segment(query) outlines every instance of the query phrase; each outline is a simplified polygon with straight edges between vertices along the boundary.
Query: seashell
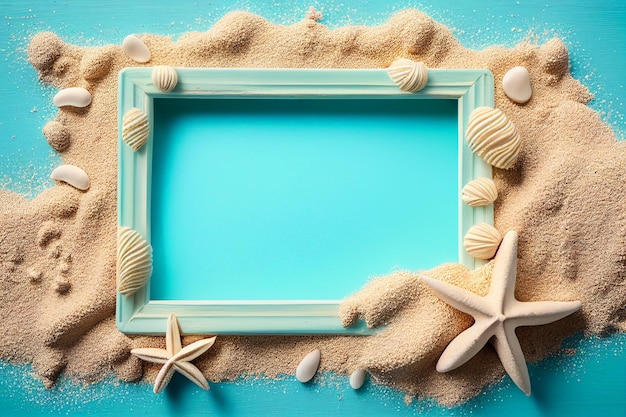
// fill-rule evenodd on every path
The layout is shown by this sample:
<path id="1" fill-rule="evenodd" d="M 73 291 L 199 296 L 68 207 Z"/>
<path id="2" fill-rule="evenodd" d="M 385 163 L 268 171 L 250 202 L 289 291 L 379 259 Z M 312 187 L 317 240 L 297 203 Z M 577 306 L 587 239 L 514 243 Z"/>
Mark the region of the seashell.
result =
<path id="1" fill-rule="evenodd" d="M 319 349 L 318 349 L 311 352 L 304 357 L 301 361 L 297 367 L 296 372 L 296 378 L 299 382 L 305 383 L 311 380 L 315 375 L 319 366 L 321 357 L 321 353 Z"/>
<path id="2" fill-rule="evenodd" d="M 401 90 L 409 92 L 415 92 L 421 90 L 427 85 L 428 79 L 428 71 L 426 66 L 421 62 L 417 62 L 403 58 L 395 60 L 387 70 L 389 76 L 398 86 Z"/>
<path id="3" fill-rule="evenodd" d="M 521 66 L 516 66 L 507 71 L 502 80 L 502 85 L 504 93 L 513 101 L 520 104 L 524 104 L 530 100 L 532 93 L 532 88 L 530 75 L 527 69 Z"/>
<path id="4" fill-rule="evenodd" d="M 129 35 L 122 41 L 122 48 L 125 53 L 133 60 L 139 63 L 144 63 L 149 61 L 151 57 L 151 53 L 149 49 L 141 39 L 134 35 Z"/>
<path id="5" fill-rule="evenodd" d="M 350 385 L 353 389 L 357 390 L 361 388 L 363 385 L 365 381 L 366 377 L 366 371 L 363 369 L 358 369 L 353 372 L 350 377 Z"/>
<path id="6" fill-rule="evenodd" d="M 152 80 L 154 85 L 160 90 L 164 92 L 169 92 L 173 90 L 176 86 L 178 82 L 178 78 L 177 73 L 175 69 L 169 66 L 155 66 L 152 72 Z"/>
<path id="7" fill-rule="evenodd" d="M 146 284 L 152 273 L 153 266 L 152 257 L 152 247 L 139 233 L 128 227 L 118 227 L 117 254 L 117 291 L 126 296 L 132 295 Z"/>
<path id="8" fill-rule="evenodd" d="M 502 240 L 502 236 L 499 231 L 492 226 L 486 223 L 481 223 L 471 227 L 466 234 L 464 238 L 464 246 L 468 254 L 478 259 L 490 259 L 494 257 L 499 245 Z"/>
<path id="9" fill-rule="evenodd" d="M 135 152 L 144 145 L 148 139 L 150 131 L 147 114 L 138 108 L 132 108 L 126 112 L 123 117 L 122 130 L 122 138 Z"/>
<path id="10" fill-rule="evenodd" d="M 57 181 L 61 181 L 66 183 L 80 190 L 84 191 L 90 188 L 90 180 L 88 176 L 85 171 L 80 168 L 73 165 L 65 164 L 67 165 L 62 165 L 54 169 L 50 175 L 50 179 Z"/>
<path id="11" fill-rule="evenodd" d="M 521 139 L 516 127 L 506 116 L 501 110 L 488 107 L 478 107 L 470 115 L 466 131 L 466 139 L 471 150 L 478 155 L 489 164 L 498 168 L 507 169 L 513 167 L 517 159 L 521 146 Z"/>
<path id="12" fill-rule="evenodd" d="M 473 207 L 487 206 L 492 203 L 497 199 L 498 195 L 497 189 L 493 180 L 486 178 L 478 178 L 465 185 L 462 191 L 462 198 L 465 203 Z"/>
<path id="13" fill-rule="evenodd" d="M 53 104 L 58 107 L 66 106 L 81 107 L 85 107 L 90 104 L 92 99 L 91 95 L 89 91 L 81 87 L 71 87 L 60 90 L 54 97 L 53 100 Z"/>

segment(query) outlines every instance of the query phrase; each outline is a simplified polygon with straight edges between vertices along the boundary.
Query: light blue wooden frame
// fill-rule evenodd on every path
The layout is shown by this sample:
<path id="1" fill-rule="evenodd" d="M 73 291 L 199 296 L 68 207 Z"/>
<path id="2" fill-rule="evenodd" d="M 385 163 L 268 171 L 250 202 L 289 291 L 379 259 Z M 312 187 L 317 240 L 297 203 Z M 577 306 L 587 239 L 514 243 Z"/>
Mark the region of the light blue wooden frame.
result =
<path id="1" fill-rule="evenodd" d="M 483 263 L 466 254 L 463 245 L 463 236 L 472 225 L 483 222 L 493 224 L 493 206 L 473 208 L 461 202 L 460 191 L 464 184 L 477 177 L 491 177 L 491 167 L 471 152 L 464 138 L 469 115 L 478 106 L 493 106 L 494 94 L 493 76 L 488 70 L 429 70 L 429 81 L 424 89 L 416 93 L 402 92 L 383 70 L 293 69 L 176 69 L 179 80 L 175 89 L 169 93 L 160 92 L 152 83 L 152 68 L 127 68 L 119 74 L 119 107 L 118 225 L 135 229 L 150 242 L 152 155 L 153 151 L 152 130 L 147 144 L 135 152 L 121 140 L 122 117 L 131 108 L 139 108 L 148 115 L 150 125 L 154 126 L 153 102 L 155 98 L 200 98 L 205 97 L 230 99 L 257 97 L 279 97 L 287 99 L 307 98 L 418 99 L 454 99 L 458 101 L 459 203 L 458 262 L 473 269 Z M 338 316 L 339 300 L 241 301 L 234 300 L 222 301 L 156 301 L 150 300 L 150 283 L 128 298 L 118 292 L 116 319 L 118 328 L 125 333 L 142 334 L 165 334 L 167 315 L 176 313 L 183 333 L 198 334 L 368 334 L 372 332 L 363 323 L 344 329 Z"/>

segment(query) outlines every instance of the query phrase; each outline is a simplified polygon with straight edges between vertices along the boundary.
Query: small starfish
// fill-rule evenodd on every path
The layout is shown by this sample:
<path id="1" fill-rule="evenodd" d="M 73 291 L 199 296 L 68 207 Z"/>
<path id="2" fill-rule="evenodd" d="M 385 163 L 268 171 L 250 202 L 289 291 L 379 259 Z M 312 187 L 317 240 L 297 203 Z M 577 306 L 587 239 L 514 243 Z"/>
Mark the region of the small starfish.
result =
<path id="1" fill-rule="evenodd" d="M 131 353 L 143 360 L 155 363 L 160 363 L 164 364 L 155 379 L 154 392 L 156 394 L 162 391 L 168 383 L 173 375 L 174 371 L 177 371 L 205 390 L 209 389 L 208 382 L 201 372 L 195 365 L 190 362 L 208 350 L 214 344 L 216 337 L 200 340 L 182 348 L 181 337 L 178 322 L 176 317 L 173 313 L 168 316 L 166 336 L 166 349 L 152 348 L 142 348 L 132 349 Z"/>
<path id="2" fill-rule="evenodd" d="M 516 231 L 509 231 L 505 236 L 496 255 L 491 284 L 488 294 L 483 297 L 469 291 L 423 275 L 422 280 L 444 301 L 453 307 L 474 317 L 475 323 L 452 340 L 441 355 L 436 367 L 439 372 L 448 372 L 464 364 L 481 350 L 490 339 L 494 337 L 492 342 L 505 370 L 514 382 L 527 396 L 531 393 L 530 380 L 524 356 L 515 332 L 518 326 L 535 326 L 554 322 L 571 314 L 581 308 L 581 301 L 563 302 L 521 302 L 516 299 L 514 294 L 516 278 L 518 237 Z"/>

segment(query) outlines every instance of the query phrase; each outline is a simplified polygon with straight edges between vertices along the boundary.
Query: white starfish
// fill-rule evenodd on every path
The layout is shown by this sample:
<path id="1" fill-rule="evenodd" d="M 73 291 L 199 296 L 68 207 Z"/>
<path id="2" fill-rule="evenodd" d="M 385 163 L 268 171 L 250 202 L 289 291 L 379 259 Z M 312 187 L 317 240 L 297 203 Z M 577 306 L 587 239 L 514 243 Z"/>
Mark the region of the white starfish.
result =
<path id="1" fill-rule="evenodd" d="M 209 389 L 208 382 L 201 372 L 195 365 L 190 362 L 205 352 L 214 344 L 216 337 L 200 340 L 182 348 L 180 332 L 178 322 L 176 317 L 173 313 L 168 316 L 166 336 L 166 349 L 152 348 L 139 348 L 131 350 L 131 353 L 143 360 L 151 362 L 165 364 L 156 376 L 154 387 L 154 393 L 158 393 L 162 391 L 168 383 L 173 375 L 174 371 L 177 371 L 205 390 Z"/>
<path id="2" fill-rule="evenodd" d="M 518 326 L 535 326 L 554 322 L 573 313 L 581 308 L 581 301 L 563 302 L 521 302 L 515 299 L 514 291 L 516 282 L 518 237 L 516 231 L 509 231 L 505 236 L 497 253 L 489 293 L 483 297 L 469 291 L 423 275 L 422 280 L 444 301 L 453 307 L 474 317 L 475 323 L 452 340 L 441 355 L 436 367 L 439 372 L 446 372 L 457 368 L 465 363 L 480 351 L 493 336 L 492 342 L 505 370 L 514 382 L 527 396 L 531 393 L 530 380 L 524 356 L 515 332 Z"/>

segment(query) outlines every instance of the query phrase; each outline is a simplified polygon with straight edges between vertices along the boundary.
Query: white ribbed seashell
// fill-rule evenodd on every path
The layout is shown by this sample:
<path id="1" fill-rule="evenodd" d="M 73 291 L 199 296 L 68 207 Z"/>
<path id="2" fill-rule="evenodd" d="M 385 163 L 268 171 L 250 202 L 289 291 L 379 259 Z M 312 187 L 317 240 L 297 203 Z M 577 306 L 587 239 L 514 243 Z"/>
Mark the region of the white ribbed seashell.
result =
<path id="1" fill-rule="evenodd" d="M 152 72 L 152 80 L 154 85 L 160 90 L 164 92 L 169 92 L 173 90 L 176 86 L 178 82 L 178 78 L 177 73 L 175 69 L 169 66 L 155 66 Z"/>
<path id="2" fill-rule="evenodd" d="M 507 169 L 513 167 L 517 159 L 521 146 L 521 139 L 516 127 L 501 110 L 488 107 L 478 107 L 470 115 L 466 131 L 466 139 L 472 151 L 478 155 L 489 164 L 498 168 Z"/>
<path id="3" fill-rule="evenodd" d="M 402 58 L 396 60 L 386 69 L 389 76 L 398 86 L 401 90 L 409 92 L 415 92 L 424 88 L 428 81 L 428 71 L 426 66 L 422 62 L 418 62 Z"/>
<path id="4" fill-rule="evenodd" d="M 150 60 L 151 57 L 151 53 L 149 49 L 141 39 L 134 35 L 129 35 L 122 41 L 122 48 L 125 53 L 133 60 L 139 63 L 144 63 Z"/>
<path id="5" fill-rule="evenodd" d="M 478 178 L 466 184 L 462 191 L 462 198 L 465 203 L 473 207 L 487 206 L 492 203 L 497 199 L 498 195 L 497 189 L 493 180 L 486 178 Z"/>
<path id="6" fill-rule="evenodd" d="M 128 297 L 147 284 L 152 272 L 153 267 L 152 256 L 152 247 L 139 233 L 128 227 L 118 227 L 117 254 L 117 291 Z"/>
<path id="7" fill-rule="evenodd" d="M 90 181 L 89 177 L 84 170 L 76 166 L 68 164 L 60 165 L 51 172 L 50 177 L 52 180 L 64 182 L 80 190 L 84 191 L 90 188 Z"/>
<path id="8" fill-rule="evenodd" d="M 489 259 L 493 258 L 502 240 L 502 236 L 500 232 L 492 226 L 486 223 L 481 223 L 471 227 L 466 234 L 464 238 L 464 246 L 468 254 L 478 259 Z"/>
<path id="9" fill-rule="evenodd" d="M 138 108 L 132 108 L 126 112 L 123 117 L 122 132 L 122 138 L 135 152 L 144 145 L 148 139 L 150 131 L 147 114 Z"/>

